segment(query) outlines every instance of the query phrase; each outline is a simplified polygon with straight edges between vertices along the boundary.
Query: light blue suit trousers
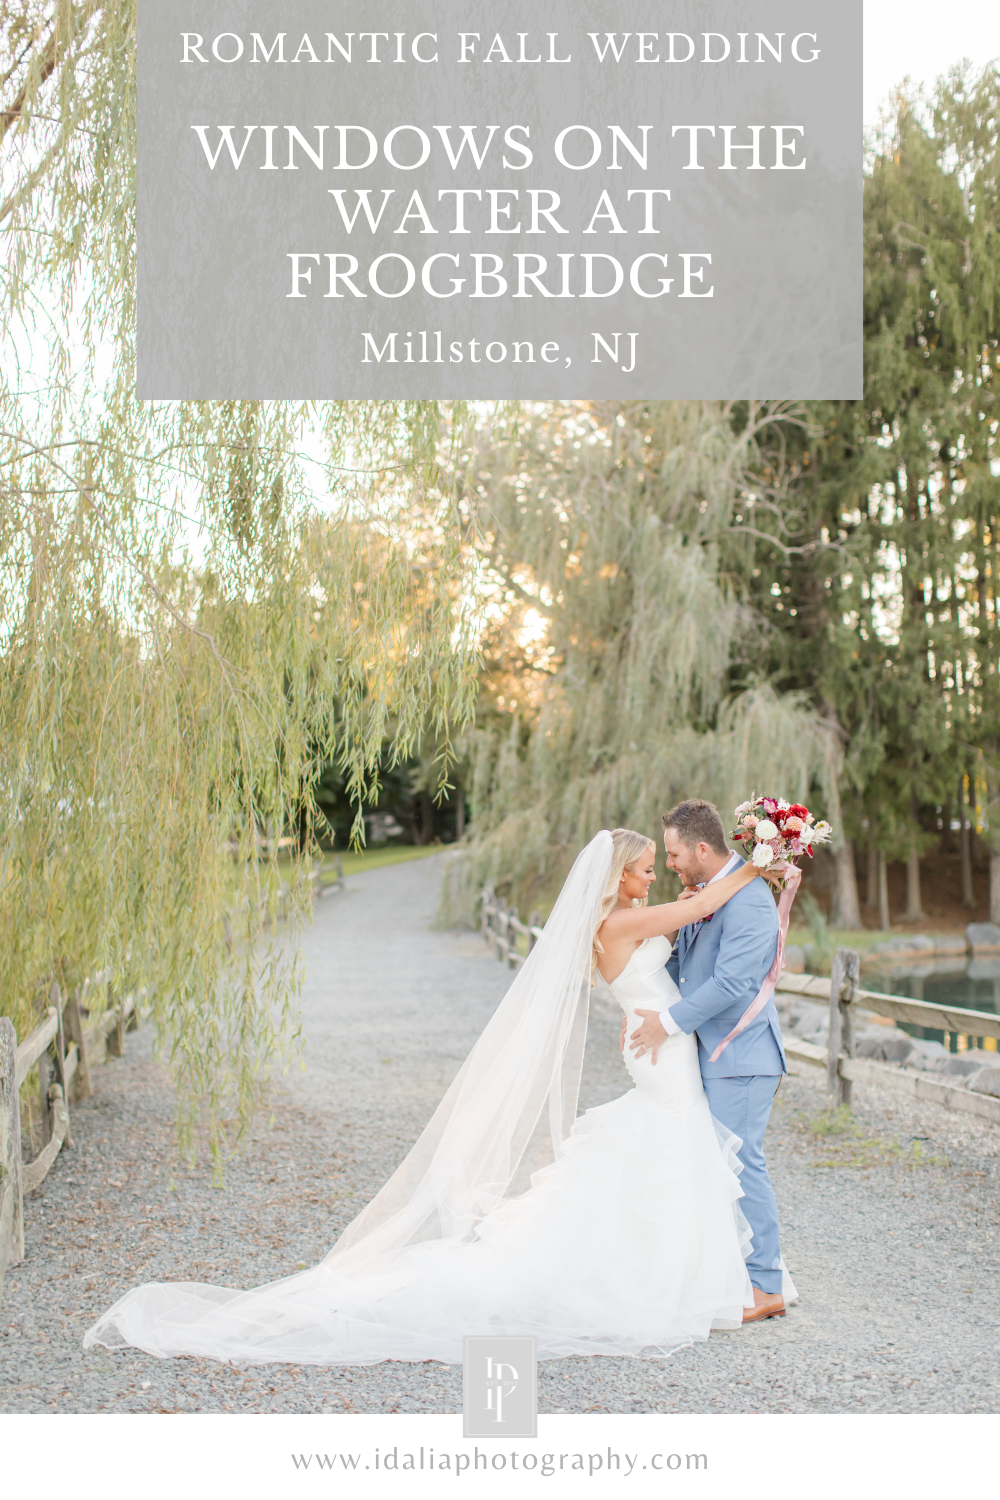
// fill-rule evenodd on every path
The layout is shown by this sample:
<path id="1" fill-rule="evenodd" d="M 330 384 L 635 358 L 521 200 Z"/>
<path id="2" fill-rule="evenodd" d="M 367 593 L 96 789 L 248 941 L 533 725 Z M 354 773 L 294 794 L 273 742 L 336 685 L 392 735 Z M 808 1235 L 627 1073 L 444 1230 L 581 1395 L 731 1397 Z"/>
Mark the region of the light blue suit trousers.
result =
<path id="1" fill-rule="evenodd" d="M 710 1057 L 720 1042 L 730 1033 L 757 994 L 775 956 L 779 924 L 774 899 L 762 880 L 744 887 L 708 921 L 682 928 L 666 969 L 680 989 L 681 999 L 669 1007 L 670 1015 L 683 1031 L 697 1035 L 703 1081 L 712 1115 L 742 1140 L 740 1184 L 744 1195 L 740 1205 L 754 1236 L 747 1263 L 751 1282 L 765 1293 L 780 1293 L 782 1280 L 776 1198 L 767 1170 L 763 1140 L 780 1076 L 786 1069 L 779 1021 L 772 997 L 747 1029 L 732 1041 L 714 1064 Z"/>
<path id="2" fill-rule="evenodd" d="M 744 1142 L 738 1154 L 743 1167 L 739 1180 L 744 1195 L 740 1206 L 751 1227 L 753 1238 L 747 1265 L 752 1284 L 765 1293 L 779 1293 L 783 1287 L 776 1197 L 767 1169 L 763 1141 L 774 1097 L 780 1081 L 780 1075 L 744 1075 L 724 1077 L 704 1077 L 703 1081 L 711 1113 Z"/>

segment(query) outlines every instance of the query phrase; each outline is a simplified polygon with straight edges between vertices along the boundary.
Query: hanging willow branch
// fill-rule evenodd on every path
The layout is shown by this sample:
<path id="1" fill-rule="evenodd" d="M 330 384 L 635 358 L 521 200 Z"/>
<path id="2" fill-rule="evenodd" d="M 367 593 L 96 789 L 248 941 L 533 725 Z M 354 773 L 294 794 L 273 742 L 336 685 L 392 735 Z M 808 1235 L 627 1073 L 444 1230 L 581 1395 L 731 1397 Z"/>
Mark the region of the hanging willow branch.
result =
<path id="1" fill-rule="evenodd" d="M 293 832 L 292 910 L 304 918 L 314 784 L 323 764 L 338 763 L 358 809 L 386 756 L 409 757 L 427 734 L 435 741 L 439 780 L 447 780 L 453 731 L 471 715 L 477 628 L 466 577 L 468 538 L 439 458 L 462 442 L 466 413 L 428 403 L 138 403 L 134 398 L 135 13 L 133 0 L 0 0 L 0 281 L 5 357 L 0 375 L 0 997 L 22 1035 L 33 1025 L 53 976 L 69 989 L 97 969 L 151 989 L 156 1024 L 177 1083 L 181 1142 L 190 1147 L 202 1115 L 218 1155 L 246 1124 L 269 1071 L 295 1045 L 295 947 L 272 939 L 276 839 Z"/>
<path id="2" fill-rule="evenodd" d="M 462 494 L 481 531 L 480 551 L 489 603 L 480 714 L 468 741 L 473 819 L 465 860 L 451 863 L 444 909 L 469 915 L 471 896 L 486 879 L 511 885 L 525 910 L 552 893 L 576 850 L 600 827 L 629 826 L 657 835 L 661 814 L 682 796 L 699 795 L 731 808 L 756 783 L 802 799 L 817 780 L 831 790 L 838 752 L 826 726 L 801 694 L 778 695 L 768 686 L 760 620 L 734 584 L 746 539 L 730 523 L 763 470 L 780 466 L 760 445 L 767 430 L 799 416 L 782 404 L 755 406 L 741 423 L 720 403 L 544 406 L 525 411 L 512 440 L 487 427 Z"/>

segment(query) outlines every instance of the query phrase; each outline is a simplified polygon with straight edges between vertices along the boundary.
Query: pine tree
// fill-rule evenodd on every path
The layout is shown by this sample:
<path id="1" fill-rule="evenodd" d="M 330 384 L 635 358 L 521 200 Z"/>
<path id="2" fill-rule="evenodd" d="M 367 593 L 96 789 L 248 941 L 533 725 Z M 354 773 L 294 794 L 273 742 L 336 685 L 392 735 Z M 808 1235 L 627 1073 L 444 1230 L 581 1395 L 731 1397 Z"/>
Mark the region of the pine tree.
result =
<path id="1" fill-rule="evenodd" d="M 904 98 L 871 152 L 865 188 L 865 401 L 810 405 L 807 424 L 790 432 L 788 502 L 758 525 L 757 576 L 748 598 L 771 625 L 771 671 L 779 688 L 806 691 L 837 727 L 844 747 L 839 789 L 846 836 L 863 840 L 880 859 L 904 859 L 908 866 L 908 918 L 920 917 L 919 856 L 936 843 L 962 779 L 978 765 L 985 785 L 997 760 L 995 576 L 998 502 L 995 400 L 998 336 L 997 73 L 988 68 L 979 79 L 955 71 L 930 110 Z M 850 909 L 855 862 L 845 854 L 838 873 Z M 1000 871 L 995 872 L 990 903 L 1000 900 Z"/>

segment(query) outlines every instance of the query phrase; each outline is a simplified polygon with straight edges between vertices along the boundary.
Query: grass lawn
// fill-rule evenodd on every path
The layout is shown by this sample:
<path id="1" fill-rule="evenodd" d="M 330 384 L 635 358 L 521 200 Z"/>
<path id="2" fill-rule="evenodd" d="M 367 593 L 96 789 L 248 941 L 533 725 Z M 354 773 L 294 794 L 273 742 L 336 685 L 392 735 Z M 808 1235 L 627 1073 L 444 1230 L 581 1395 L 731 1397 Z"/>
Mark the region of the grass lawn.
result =
<path id="1" fill-rule="evenodd" d="M 323 851 L 322 864 L 331 863 L 336 856 L 340 858 L 345 876 L 367 870 L 425 857 L 441 852 L 446 846 L 437 842 L 424 846 L 402 845 L 384 845 L 358 851 L 346 850 Z"/>
<path id="2" fill-rule="evenodd" d="M 853 948 L 863 953 L 880 942 L 892 937 L 895 934 L 873 929 L 850 930 L 840 929 L 829 929 L 830 936 L 833 946 L 843 946 Z M 793 923 L 790 928 L 787 940 L 788 944 L 807 946 L 815 941 L 808 927 Z M 915 927 L 911 929 L 905 929 L 906 935 L 914 935 L 919 930 Z M 897 929 L 897 936 L 904 929 Z"/>
<path id="3" fill-rule="evenodd" d="M 333 866 L 334 859 L 339 857 L 345 877 L 365 870 L 421 858 L 441 852 L 446 846 L 436 842 L 426 846 L 398 845 L 383 845 L 359 851 L 347 850 L 323 850 L 312 863 L 314 871 Z M 283 853 L 272 865 L 262 861 L 260 868 L 260 880 L 265 889 L 275 889 L 280 884 L 290 884 L 293 870 L 293 860 Z M 232 882 L 234 896 L 237 877 L 234 869 Z"/>

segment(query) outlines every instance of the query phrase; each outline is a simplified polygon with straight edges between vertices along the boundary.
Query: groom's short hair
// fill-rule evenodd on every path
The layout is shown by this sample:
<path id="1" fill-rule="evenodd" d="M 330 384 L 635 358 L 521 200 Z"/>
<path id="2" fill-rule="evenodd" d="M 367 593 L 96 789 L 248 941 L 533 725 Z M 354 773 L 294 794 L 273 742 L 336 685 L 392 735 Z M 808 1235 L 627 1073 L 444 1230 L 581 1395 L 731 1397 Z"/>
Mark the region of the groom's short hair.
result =
<path id="1" fill-rule="evenodd" d="M 689 799 L 679 803 L 662 817 L 664 830 L 671 828 L 676 830 L 682 842 L 691 846 L 703 841 L 718 854 L 730 854 L 726 841 L 724 827 L 719 812 L 713 803 L 700 799 Z"/>

